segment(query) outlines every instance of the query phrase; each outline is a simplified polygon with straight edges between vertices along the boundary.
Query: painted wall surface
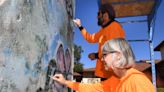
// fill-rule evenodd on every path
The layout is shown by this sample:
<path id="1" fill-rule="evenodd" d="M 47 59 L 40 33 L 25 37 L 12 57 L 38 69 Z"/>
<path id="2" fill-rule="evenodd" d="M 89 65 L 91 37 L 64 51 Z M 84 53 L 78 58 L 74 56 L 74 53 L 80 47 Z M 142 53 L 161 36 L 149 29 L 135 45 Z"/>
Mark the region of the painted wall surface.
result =
<path id="1" fill-rule="evenodd" d="M 73 48 L 73 27 L 72 20 L 74 13 L 74 8 L 75 4 L 74 0 L 0 0 L 0 92 L 66 92 L 70 91 L 66 87 L 59 84 L 54 81 L 47 76 L 53 75 L 57 72 L 62 72 L 67 79 L 72 79 L 72 71 L 73 51 L 72 46 Z"/>

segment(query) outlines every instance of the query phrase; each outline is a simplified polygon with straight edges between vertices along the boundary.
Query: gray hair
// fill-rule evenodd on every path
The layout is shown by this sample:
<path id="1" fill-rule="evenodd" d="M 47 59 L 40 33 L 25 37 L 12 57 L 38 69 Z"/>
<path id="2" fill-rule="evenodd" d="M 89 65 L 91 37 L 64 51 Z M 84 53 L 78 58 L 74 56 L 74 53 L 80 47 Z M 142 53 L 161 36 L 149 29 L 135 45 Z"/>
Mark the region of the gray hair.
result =
<path id="1" fill-rule="evenodd" d="M 129 68 L 133 66 L 135 61 L 135 57 L 130 45 L 128 43 L 125 39 L 121 38 L 115 38 L 117 39 L 113 39 L 105 42 L 104 46 L 103 44 L 102 53 L 105 54 L 103 53 L 113 52 L 113 51 L 122 53 L 121 58 L 120 56 L 120 60 L 117 61 L 119 62 L 112 62 L 113 66 L 113 67 L 122 68 Z"/>

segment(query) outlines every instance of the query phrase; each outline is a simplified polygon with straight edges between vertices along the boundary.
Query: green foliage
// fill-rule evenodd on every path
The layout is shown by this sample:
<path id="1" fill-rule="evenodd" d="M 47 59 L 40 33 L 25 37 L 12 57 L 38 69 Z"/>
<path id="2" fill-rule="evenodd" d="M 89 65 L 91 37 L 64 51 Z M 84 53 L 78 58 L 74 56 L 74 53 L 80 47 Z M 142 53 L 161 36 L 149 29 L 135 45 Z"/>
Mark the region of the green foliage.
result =
<path id="1" fill-rule="evenodd" d="M 75 44 L 74 45 L 74 70 L 73 68 L 74 72 L 82 72 L 83 70 L 83 65 L 80 61 L 81 57 L 81 53 L 83 52 L 82 47 Z"/>
<path id="2" fill-rule="evenodd" d="M 74 72 L 82 72 L 83 70 L 83 64 L 82 63 L 78 63 L 74 65 Z"/>
<path id="3" fill-rule="evenodd" d="M 81 58 L 81 53 L 83 52 L 82 47 L 75 44 L 74 45 L 74 58 L 75 62 L 79 62 Z"/>

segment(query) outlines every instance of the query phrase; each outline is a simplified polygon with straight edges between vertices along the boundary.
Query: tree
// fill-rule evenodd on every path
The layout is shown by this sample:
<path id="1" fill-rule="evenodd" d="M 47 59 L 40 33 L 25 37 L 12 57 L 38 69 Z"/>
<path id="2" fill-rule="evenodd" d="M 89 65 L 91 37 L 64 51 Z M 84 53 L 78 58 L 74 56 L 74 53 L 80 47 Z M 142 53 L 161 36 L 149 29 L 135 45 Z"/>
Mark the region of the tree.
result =
<path id="1" fill-rule="evenodd" d="M 74 45 L 74 72 L 82 72 L 83 70 L 83 65 L 80 61 L 81 57 L 81 53 L 83 52 L 82 47 L 75 44 Z"/>

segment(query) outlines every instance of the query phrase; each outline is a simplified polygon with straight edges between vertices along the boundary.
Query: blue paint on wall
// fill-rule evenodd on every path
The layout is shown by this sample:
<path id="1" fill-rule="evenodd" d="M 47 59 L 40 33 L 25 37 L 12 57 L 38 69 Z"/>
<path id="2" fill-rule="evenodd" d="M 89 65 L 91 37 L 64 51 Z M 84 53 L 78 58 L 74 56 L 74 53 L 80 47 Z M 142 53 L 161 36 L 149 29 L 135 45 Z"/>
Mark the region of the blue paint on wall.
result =
<path id="1" fill-rule="evenodd" d="M 74 0 L 17 0 L 4 0 L 0 2 L 0 22 L 1 20 L 0 27 L 1 31 L 0 32 L 0 75 L 1 73 L 0 80 L 0 92 L 41 92 L 39 91 L 48 92 L 66 92 L 68 91 L 67 87 L 64 87 L 57 83 L 52 81 L 48 76 L 49 74 L 52 75 L 59 71 L 66 71 L 65 68 L 70 68 L 72 65 L 72 63 L 67 63 L 65 59 L 68 59 L 64 56 L 67 56 L 72 62 L 72 52 L 73 40 L 68 38 L 73 35 L 73 27 L 72 23 L 69 23 L 71 19 L 70 14 L 66 11 L 74 8 Z M 66 1 L 73 5 L 68 10 L 66 6 Z M 73 71 L 65 72 L 67 78 L 69 78 L 68 73 Z M 71 57 L 68 57 L 70 55 L 65 55 L 66 51 L 70 54 Z M 63 45 L 62 46 L 62 50 L 59 50 L 59 46 Z M 56 58 L 60 56 L 62 58 Z M 57 54 L 57 52 L 60 53 L 61 54 Z"/>

